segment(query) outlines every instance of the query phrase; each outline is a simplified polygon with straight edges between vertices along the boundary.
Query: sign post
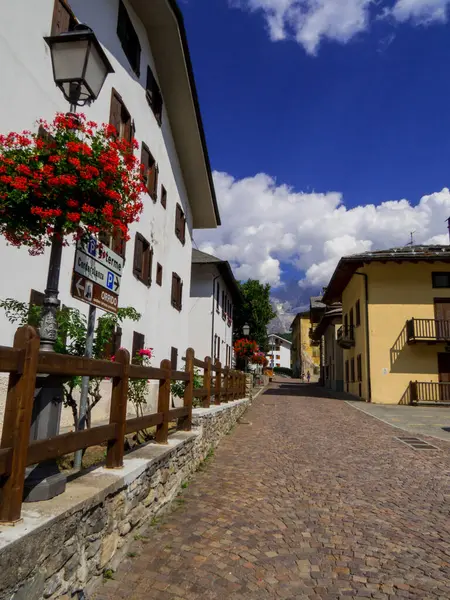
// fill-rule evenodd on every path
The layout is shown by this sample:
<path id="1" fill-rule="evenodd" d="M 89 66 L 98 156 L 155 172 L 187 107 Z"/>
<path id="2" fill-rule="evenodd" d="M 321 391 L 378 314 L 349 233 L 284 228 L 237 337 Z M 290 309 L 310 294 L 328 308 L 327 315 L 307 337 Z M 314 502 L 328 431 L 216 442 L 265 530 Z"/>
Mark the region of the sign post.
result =
<path id="1" fill-rule="evenodd" d="M 118 299 L 122 274 L 124 265 L 124 259 L 100 243 L 95 238 L 90 238 L 88 242 L 79 242 L 76 249 L 74 267 L 72 277 L 71 295 L 76 299 L 89 304 L 89 312 L 85 352 L 85 357 L 92 358 L 96 315 L 96 307 L 117 315 L 118 307 Z M 87 400 L 89 387 L 89 376 L 83 376 L 82 380 L 79 411 L 78 430 L 84 430 L 86 423 Z M 82 449 L 75 452 L 74 467 L 80 470 L 82 459 Z"/>

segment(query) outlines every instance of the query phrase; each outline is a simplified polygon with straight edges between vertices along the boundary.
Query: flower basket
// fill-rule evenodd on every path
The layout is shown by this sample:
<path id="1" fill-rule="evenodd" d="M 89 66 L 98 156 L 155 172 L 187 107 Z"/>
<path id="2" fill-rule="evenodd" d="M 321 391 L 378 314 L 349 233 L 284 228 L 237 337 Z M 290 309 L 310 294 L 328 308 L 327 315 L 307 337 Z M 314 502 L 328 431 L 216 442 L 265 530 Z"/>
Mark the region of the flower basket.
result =
<path id="1" fill-rule="evenodd" d="M 41 254 L 57 235 L 67 244 L 66 237 L 71 235 L 77 239 L 101 232 L 122 237 L 127 240 L 129 224 L 137 220 L 143 206 L 140 196 L 146 190 L 138 160 L 132 153 L 137 144 L 134 140 L 133 145 L 118 137 L 117 132 L 111 125 L 98 125 L 81 115 L 70 115 L 58 114 L 50 125 L 41 119 L 39 133 L 23 132 L 0 136 L 0 233 L 14 246 L 28 246 L 30 254 Z"/>
<path id="2" fill-rule="evenodd" d="M 258 345 L 256 341 L 245 338 L 241 338 L 235 342 L 234 346 L 234 350 L 236 354 L 236 356 L 240 358 L 251 357 L 259 350 Z"/>

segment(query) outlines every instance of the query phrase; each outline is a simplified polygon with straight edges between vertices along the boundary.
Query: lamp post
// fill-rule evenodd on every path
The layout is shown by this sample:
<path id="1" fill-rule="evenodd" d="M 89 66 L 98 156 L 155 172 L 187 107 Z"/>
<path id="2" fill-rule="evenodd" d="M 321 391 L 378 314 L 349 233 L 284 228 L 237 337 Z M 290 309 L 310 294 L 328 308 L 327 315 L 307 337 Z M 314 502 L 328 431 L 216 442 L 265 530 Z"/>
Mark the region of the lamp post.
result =
<path id="1" fill-rule="evenodd" d="M 249 323 L 245 323 L 243 327 L 243 334 L 246 338 L 248 336 L 250 332 L 250 328 L 248 324 Z M 246 355 L 245 360 L 245 372 L 249 371 L 248 370 L 248 358 Z"/>
<path id="2" fill-rule="evenodd" d="M 75 113 L 78 106 L 89 104 L 97 98 L 108 74 L 114 72 L 111 64 L 92 30 L 85 25 L 79 24 L 70 32 L 44 38 L 50 49 L 54 81 L 70 104 L 70 111 Z M 58 295 L 63 242 L 62 227 L 56 226 L 52 240 L 48 272 L 40 326 L 40 339 L 41 351 L 53 352 L 57 336 L 57 312 L 60 305 Z M 31 436 L 34 440 L 44 439 L 58 435 L 63 394 L 62 389 L 63 380 L 58 376 L 39 377 L 34 403 Z M 30 501 L 39 501 L 49 499 L 63 492 L 66 484 L 66 477 L 59 472 L 55 461 L 46 461 L 28 469 L 25 484 L 25 500 Z"/>

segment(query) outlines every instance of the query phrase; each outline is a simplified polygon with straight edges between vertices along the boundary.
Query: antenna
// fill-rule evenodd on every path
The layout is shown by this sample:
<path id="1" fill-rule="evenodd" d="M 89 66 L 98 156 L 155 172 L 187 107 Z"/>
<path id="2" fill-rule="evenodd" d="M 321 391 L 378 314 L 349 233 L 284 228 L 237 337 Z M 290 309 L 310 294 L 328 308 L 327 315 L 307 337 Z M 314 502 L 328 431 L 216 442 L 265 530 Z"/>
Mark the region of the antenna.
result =
<path id="1" fill-rule="evenodd" d="M 415 230 L 410 232 L 410 241 L 407 245 L 413 246 L 415 242 L 414 241 L 414 233 L 417 231 Z"/>

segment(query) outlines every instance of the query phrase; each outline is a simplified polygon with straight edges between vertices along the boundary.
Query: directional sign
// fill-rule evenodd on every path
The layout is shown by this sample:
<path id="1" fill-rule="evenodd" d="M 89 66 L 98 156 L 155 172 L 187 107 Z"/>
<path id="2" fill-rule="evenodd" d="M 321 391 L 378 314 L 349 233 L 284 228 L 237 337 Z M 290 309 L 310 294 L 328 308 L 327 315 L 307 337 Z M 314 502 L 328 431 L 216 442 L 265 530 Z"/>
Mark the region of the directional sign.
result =
<path id="1" fill-rule="evenodd" d="M 74 271 L 79 274 L 107 289 L 117 294 L 119 293 L 121 276 L 111 270 L 103 264 L 95 259 L 90 255 L 85 253 L 81 250 L 77 250 L 75 256 Z"/>
<path id="2" fill-rule="evenodd" d="M 77 244 L 77 248 L 90 256 L 109 270 L 120 276 L 123 274 L 124 260 L 121 256 L 114 252 L 109 248 L 99 242 L 95 238 L 91 238 L 87 241 L 81 241 Z"/>
<path id="3" fill-rule="evenodd" d="M 118 294 L 115 293 L 108 290 L 96 283 L 74 272 L 72 280 L 71 293 L 73 297 L 81 301 L 97 307 L 105 311 L 116 314 L 118 309 Z"/>

